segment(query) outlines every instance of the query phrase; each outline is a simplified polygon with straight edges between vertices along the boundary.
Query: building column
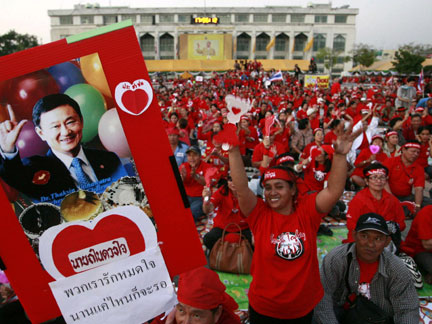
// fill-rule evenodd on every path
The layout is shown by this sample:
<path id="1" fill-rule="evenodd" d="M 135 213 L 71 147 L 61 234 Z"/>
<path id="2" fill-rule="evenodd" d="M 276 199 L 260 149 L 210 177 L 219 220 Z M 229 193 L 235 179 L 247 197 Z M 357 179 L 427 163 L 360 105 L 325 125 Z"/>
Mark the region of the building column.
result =
<path id="1" fill-rule="evenodd" d="M 252 33 L 252 35 L 251 39 L 252 45 L 250 57 L 251 59 L 255 59 L 256 45 L 256 31 L 255 29 Z"/>
<path id="2" fill-rule="evenodd" d="M 269 58 L 267 59 L 272 59 L 274 58 L 275 44 L 271 47 L 269 54 Z M 276 36 L 274 31 L 273 30 L 270 36 L 270 43 L 273 39 L 274 37 L 275 39 L 275 35 Z"/>
<path id="3" fill-rule="evenodd" d="M 177 28 L 174 32 L 174 59 L 178 59 L 179 57 L 179 49 L 178 45 L 179 47 L 178 40 L 178 33 Z"/>
<path id="4" fill-rule="evenodd" d="M 157 31 L 155 31 L 154 45 L 155 47 L 155 59 L 158 60 L 160 59 L 160 55 L 159 38 L 159 32 Z"/>
<path id="5" fill-rule="evenodd" d="M 237 32 L 234 31 L 232 34 L 232 41 L 233 45 L 231 46 L 233 46 L 232 51 L 232 59 L 237 59 Z"/>
<path id="6" fill-rule="evenodd" d="M 312 57 L 313 53 L 313 43 L 311 47 L 306 53 L 305 52 L 304 59 L 305 59 L 309 60 L 309 62 Z M 306 42 L 306 46 L 313 37 L 314 35 L 314 32 L 312 28 L 311 31 L 309 33 L 308 38 Z"/>
<path id="7" fill-rule="evenodd" d="M 293 30 L 291 30 L 289 36 L 289 46 L 288 51 L 289 51 L 288 55 L 288 59 L 291 60 L 293 59 L 294 44 L 295 38 L 295 34 Z"/>

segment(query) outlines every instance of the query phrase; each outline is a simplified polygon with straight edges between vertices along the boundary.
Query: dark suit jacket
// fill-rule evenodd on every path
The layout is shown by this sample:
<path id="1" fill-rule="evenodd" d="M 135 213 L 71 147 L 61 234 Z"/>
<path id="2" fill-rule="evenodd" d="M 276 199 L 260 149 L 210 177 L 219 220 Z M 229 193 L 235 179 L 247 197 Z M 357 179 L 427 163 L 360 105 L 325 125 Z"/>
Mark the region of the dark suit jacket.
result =
<path id="1" fill-rule="evenodd" d="M 77 188 L 74 181 L 65 165 L 49 150 L 46 156 L 34 156 L 20 160 L 19 154 L 14 158 L 8 161 L 0 157 L 0 175 L 7 184 L 24 194 L 36 202 L 50 202 L 61 199 L 67 194 L 77 190 Z M 89 188 L 90 191 L 102 192 L 108 185 L 127 174 L 119 158 L 115 153 L 106 151 L 91 149 L 84 149 L 84 152 L 92 167 L 98 180 L 98 184 L 95 189 Z"/>

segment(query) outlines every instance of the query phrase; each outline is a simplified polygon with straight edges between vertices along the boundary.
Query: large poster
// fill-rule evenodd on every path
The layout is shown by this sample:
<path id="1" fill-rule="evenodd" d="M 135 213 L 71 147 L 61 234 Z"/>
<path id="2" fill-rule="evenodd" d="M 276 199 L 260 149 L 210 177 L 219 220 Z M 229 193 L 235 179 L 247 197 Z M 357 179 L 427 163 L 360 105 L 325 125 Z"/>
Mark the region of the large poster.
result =
<path id="1" fill-rule="evenodd" d="M 217 35 L 205 34 L 200 34 L 198 35 L 188 35 L 188 59 L 203 60 L 224 60 L 224 34 Z"/>
<path id="2" fill-rule="evenodd" d="M 307 87 L 327 88 L 329 88 L 329 82 L 330 78 L 329 75 L 315 75 L 305 74 L 304 79 L 304 86 Z"/>
<path id="3" fill-rule="evenodd" d="M 50 320 L 61 314 L 49 286 L 55 279 L 39 262 L 39 242 L 44 233 L 58 226 L 76 228 L 75 222 L 90 222 L 101 214 L 122 206 L 129 206 L 144 211 L 139 217 L 151 217 L 157 229 L 157 238 L 168 272 L 172 276 L 206 263 L 177 169 L 160 116 L 160 109 L 157 104 L 135 32 L 130 23 L 124 22 L 0 58 L 0 180 L 0 207 L 2 211 L 2 234 L 0 238 L 0 266 L 5 266 L 5 272 L 32 322 L 38 323 Z M 86 247 L 97 247 L 102 251 L 114 251 L 117 247 L 112 244 L 128 245 L 129 257 L 143 253 L 145 248 L 137 246 L 126 234 L 118 236 L 123 226 L 114 227 L 116 232 L 107 239 L 90 238 L 88 243 L 79 244 L 71 237 L 57 246 L 68 247 L 68 258 L 81 260 Z"/>

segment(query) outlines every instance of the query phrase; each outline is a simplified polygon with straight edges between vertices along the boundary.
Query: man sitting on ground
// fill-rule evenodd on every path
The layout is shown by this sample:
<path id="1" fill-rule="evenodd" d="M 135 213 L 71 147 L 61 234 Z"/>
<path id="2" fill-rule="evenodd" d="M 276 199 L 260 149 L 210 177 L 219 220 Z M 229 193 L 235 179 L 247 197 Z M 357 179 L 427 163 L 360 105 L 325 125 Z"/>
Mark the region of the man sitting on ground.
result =
<path id="1" fill-rule="evenodd" d="M 373 213 L 360 215 L 353 235 L 355 243 L 345 244 L 337 247 L 327 254 L 320 269 L 321 279 L 325 293 L 323 298 L 313 311 L 317 323 L 336 324 L 342 320 L 349 306 L 348 297 L 352 302 L 358 295 L 362 295 L 371 301 L 381 309 L 382 313 L 392 318 L 395 324 L 408 323 L 417 324 L 419 320 L 419 305 L 417 293 L 412 278 L 408 269 L 398 257 L 384 250 L 391 240 L 385 219 L 380 215 Z M 346 282 L 350 285 L 348 290 Z"/>

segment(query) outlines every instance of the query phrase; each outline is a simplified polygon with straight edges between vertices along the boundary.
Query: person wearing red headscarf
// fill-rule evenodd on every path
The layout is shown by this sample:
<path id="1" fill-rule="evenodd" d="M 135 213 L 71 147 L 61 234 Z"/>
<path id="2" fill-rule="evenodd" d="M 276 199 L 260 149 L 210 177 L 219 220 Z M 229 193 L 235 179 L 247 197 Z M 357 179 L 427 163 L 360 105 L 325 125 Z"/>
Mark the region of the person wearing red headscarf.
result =
<path id="1" fill-rule="evenodd" d="M 323 290 L 320 280 L 316 246 L 317 232 L 321 221 L 321 217 L 330 211 L 339 199 L 344 189 L 347 172 L 347 163 L 346 156 L 357 133 L 347 130 L 342 133 L 334 144 L 335 152 L 327 188 L 317 193 L 309 194 L 297 201 L 296 177 L 292 170 L 279 166 L 267 169 L 262 176 L 265 200 L 258 198 L 248 186 L 248 180 L 238 146 L 232 145 L 229 151 L 229 160 L 232 179 L 238 194 L 239 207 L 248 222 L 255 239 L 255 248 L 252 262 L 251 273 L 253 278 L 249 291 L 249 311 L 251 324 L 287 322 L 298 323 L 311 323 L 313 310 L 323 296 Z"/>
<path id="2" fill-rule="evenodd" d="M 240 324 L 240 319 L 234 312 L 239 307 L 234 299 L 225 292 L 226 288 L 214 271 L 204 267 L 200 267 L 182 274 L 179 277 L 177 297 L 179 302 L 174 310 L 163 321 L 160 316 L 151 322 L 157 324 L 163 323 L 168 324 L 187 324 L 191 323 L 208 324 Z"/>

